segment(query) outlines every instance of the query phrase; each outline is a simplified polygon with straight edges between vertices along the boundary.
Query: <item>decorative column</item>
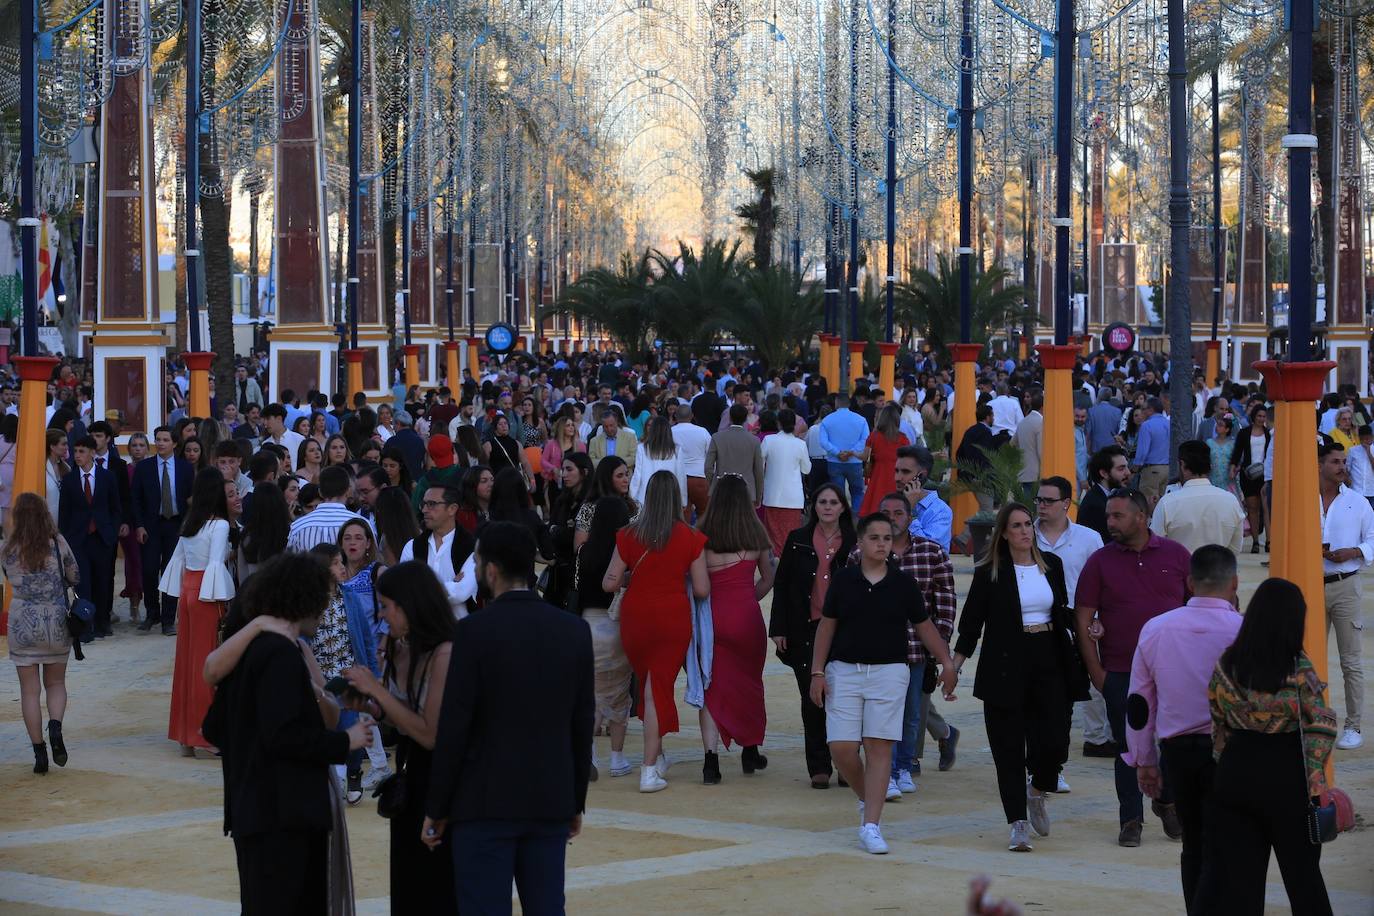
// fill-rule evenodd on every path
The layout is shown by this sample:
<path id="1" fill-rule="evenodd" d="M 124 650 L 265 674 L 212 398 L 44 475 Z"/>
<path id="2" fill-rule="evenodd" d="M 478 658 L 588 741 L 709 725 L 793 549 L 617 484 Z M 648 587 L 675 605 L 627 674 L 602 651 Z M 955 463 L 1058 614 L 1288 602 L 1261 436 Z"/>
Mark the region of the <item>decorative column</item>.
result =
<path id="1" fill-rule="evenodd" d="M 408 389 L 421 384 L 421 359 L 422 345 L 413 343 L 403 345 L 406 384 Z"/>
<path id="2" fill-rule="evenodd" d="M 390 399 L 391 359 L 390 339 L 385 319 L 383 274 L 379 239 L 381 182 L 364 180 L 360 183 L 357 267 L 357 348 L 361 354 L 358 371 L 362 372 L 356 388 L 354 376 L 349 374 L 349 398 L 360 390 L 370 399 L 385 401 Z M 374 33 L 376 13 L 366 10 L 362 12 L 361 143 L 362 172 L 366 175 L 375 175 L 380 169 L 379 133 L 376 106 Z M 355 371 L 351 360 L 348 366 L 350 374 Z"/>
<path id="3" fill-rule="evenodd" d="M 895 358 L 900 345 L 896 342 L 878 342 L 880 354 L 879 386 L 885 393 L 888 398 L 892 397 L 894 387 L 895 365 Z"/>
<path id="4" fill-rule="evenodd" d="M 948 441 L 951 482 L 957 478 L 956 455 L 964 433 L 974 424 L 977 392 L 974 371 L 976 361 L 982 350 L 982 345 L 974 343 L 959 343 L 948 345 L 954 359 L 955 375 L 954 382 L 955 392 L 953 421 Z M 952 499 L 953 519 L 952 532 L 955 537 L 961 536 L 968 519 L 978 511 L 976 495 L 963 492 Z"/>
<path id="5" fill-rule="evenodd" d="M 209 374 L 216 353 L 211 352 L 185 352 L 181 356 L 189 371 L 189 400 L 188 407 L 190 416 L 204 418 L 210 417 Z"/>
<path id="6" fill-rule="evenodd" d="M 1263 81 L 1241 85 L 1241 154 L 1239 232 L 1237 248 L 1237 267 L 1235 323 L 1228 331 L 1232 344 L 1227 376 L 1236 381 L 1256 380 L 1259 374 L 1251 367 L 1268 356 L 1268 302 L 1266 210 L 1268 206 L 1268 182 L 1263 121 L 1267 109 Z"/>
<path id="7" fill-rule="evenodd" d="M 1361 171 L 1360 106 L 1354 48 L 1358 46 L 1358 18 L 1335 18 L 1331 27 L 1336 37 L 1332 55 L 1336 73 L 1336 115 L 1333 119 L 1334 139 L 1334 199 L 1335 233 L 1333 277 L 1327 277 L 1327 356 L 1337 364 L 1327 387 L 1334 390 L 1337 385 L 1352 384 L 1363 393 L 1368 383 L 1369 335 L 1365 325 L 1365 298 L 1364 244 L 1361 205 Z"/>
<path id="8" fill-rule="evenodd" d="M 105 4 L 105 34 L 110 64 L 111 91 L 101 116 L 96 279 L 96 321 L 91 341 L 94 360 L 94 414 L 101 418 L 109 408 L 125 411 L 127 432 L 150 431 L 163 422 L 165 359 L 171 340 L 160 313 L 150 70 L 141 24 L 147 22 L 147 2 L 127 3 L 108 0 Z M 188 205 L 196 199 L 198 188 L 187 188 Z M 190 252 L 188 269 L 195 269 L 194 252 Z M 43 492 L 41 477 L 36 492 Z"/>
<path id="9" fill-rule="evenodd" d="M 480 350 L 483 338 L 476 336 L 471 336 L 466 339 L 466 366 L 475 381 L 481 378 L 480 358 Z"/>
<path id="10" fill-rule="evenodd" d="M 323 136 L 317 8 L 313 0 L 296 0 L 290 5 L 278 5 L 278 15 L 289 10 L 288 20 L 277 24 L 286 37 L 276 65 L 278 135 L 274 163 L 275 237 L 276 251 L 273 263 L 278 322 L 269 335 L 270 366 L 268 400 L 278 401 L 283 390 L 290 389 L 300 395 L 310 390 L 330 391 L 334 384 L 333 354 L 338 350 L 338 333 L 328 318 L 328 281 L 325 224 Z"/>
<path id="11" fill-rule="evenodd" d="M 1036 347 L 1045 375 L 1044 406 L 1044 422 L 1042 440 L 1041 477 L 1060 476 L 1074 484 L 1077 479 L 1074 448 L 1072 374 L 1080 348 L 1078 344 L 1058 345 L 1043 344 Z M 1071 506 L 1076 506 L 1076 494 Z"/>
<path id="12" fill-rule="evenodd" d="M 1204 384 L 1210 389 L 1215 383 L 1216 379 L 1220 372 L 1220 358 L 1221 340 L 1207 340 L 1206 345 L 1206 354 Z"/>
<path id="13" fill-rule="evenodd" d="M 34 493 L 44 496 L 46 492 L 46 447 L 42 445 L 45 434 L 46 387 L 60 361 L 57 357 L 24 355 L 12 357 L 11 361 L 18 373 L 21 381 L 17 442 L 24 445 L 17 450 L 13 483 L 13 494 Z"/>
<path id="14" fill-rule="evenodd" d="M 448 387 L 456 394 L 460 389 L 462 381 L 459 364 L 459 351 L 460 345 L 457 340 L 447 340 L 442 343 L 445 356 L 446 375 Z"/>
<path id="15" fill-rule="evenodd" d="M 364 379 L 364 364 L 367 352 L 361 348 L 352 348 L 341 351 L 346 361 L 347 379 L 347 391 L 350 409 L 353 397 L 360 392 L 366 394 Z"/>
<path id="16" fill-rule="evenodd" d="M 865 374 L 864 353 L 868 345 L 868 340 L 851 340 L 847 341 L 847 351 L 849 355 L 848 365 L 850 378 L 843 378 L 839 381 L 849 390 L 848 386 L 852 384 L 853 378 Z"/>

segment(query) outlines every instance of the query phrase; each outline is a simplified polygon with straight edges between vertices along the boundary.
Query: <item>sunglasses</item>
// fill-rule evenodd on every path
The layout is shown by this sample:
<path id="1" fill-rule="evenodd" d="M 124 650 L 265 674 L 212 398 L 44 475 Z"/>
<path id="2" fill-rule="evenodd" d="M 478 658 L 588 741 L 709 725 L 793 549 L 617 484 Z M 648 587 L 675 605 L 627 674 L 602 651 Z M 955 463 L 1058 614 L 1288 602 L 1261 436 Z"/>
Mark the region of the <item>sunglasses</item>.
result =
<path id="1" fill-rule="evenodd" d="M 1033 498 L 1033 502 L 1037 505 L 1049 505 L 1059 501 L 1068 501 L 1071 497 L 1045 497 L 1037 496 Z"/>

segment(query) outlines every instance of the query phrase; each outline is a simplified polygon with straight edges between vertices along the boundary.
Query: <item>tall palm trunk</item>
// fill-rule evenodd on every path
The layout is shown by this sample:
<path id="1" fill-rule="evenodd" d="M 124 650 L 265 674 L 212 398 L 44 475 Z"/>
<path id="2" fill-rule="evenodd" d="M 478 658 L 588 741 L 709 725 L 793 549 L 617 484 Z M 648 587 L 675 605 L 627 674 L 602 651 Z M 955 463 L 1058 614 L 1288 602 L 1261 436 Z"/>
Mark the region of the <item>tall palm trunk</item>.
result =
<path id="1" fill-rule="evenodd" d="M 232 315 L 232 253 L 229 241 L 229 196 L 231 192 L 228 177 L 222 175 L 222 168 L 210 133 L 197 134 L 200 148 L 201 170 L 206 185 L 223 189 L 219 196 L 200 195 L 201 250 L 204 275 L 205 302 L 210 334 L 209 347 L 216 355 L 212 368 L 218 392 L 232 392 L 235 354 Z M 217 54 L 207 49 L 202 65 L 203 77 L 208 84 L 216 78 Z M 187 195 L 198 193 L 199 189 L 187 187 Z"/>
<path id="2" fill-rule="evenodd" d="M 248 299 L 249 317 L 255 320 L 259 318 L 259 299 L 258 295 L 259 275 L 259 234 L 258 229 L 261 186 L 255 175 L 250 187 L 249 263 L 248 268 L 249 280 Z"/>

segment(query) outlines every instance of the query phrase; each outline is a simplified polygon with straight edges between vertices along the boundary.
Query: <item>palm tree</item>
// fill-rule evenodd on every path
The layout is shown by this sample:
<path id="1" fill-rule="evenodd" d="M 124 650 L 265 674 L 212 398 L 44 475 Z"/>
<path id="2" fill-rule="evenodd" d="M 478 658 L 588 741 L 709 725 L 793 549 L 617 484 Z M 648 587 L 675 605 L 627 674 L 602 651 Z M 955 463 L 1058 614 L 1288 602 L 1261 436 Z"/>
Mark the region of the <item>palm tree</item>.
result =
<path id="1" fill-rule="evenodd" d="M 941 356 L 947 351 L 947 344 L 957 341 L 959 329 L 960 272 L 943 253 L 939 258 L 937 274 L 921 269 L 914 270 L 911 282 L 897 284 L 895 289 L 894 320 L 910 333 L 920 333 Z M 1025 291 L 1021 286 L 1006 283 L 1011 273 L 1000 265 L 983 270 L 975 270 L 971 286 L 971 341 L 985 343 L 991 331 L 1013 325 L 1019 327 L 1024 318 Z"/>
<path id="2" fill-rule="evenodd" d="M 740 230 L 753 238 L 753 266 L 759 270 L 767 270 L 771 265 L 773 240 L 778 212 L 775 202 L 776 170 L 770 166 L 755 170 L 745 170 L 745 174 L 758 192 L 758 199 L 736 207 L 735 214 L 745 221 Z"/>
<path id="3" fill-rule="evenodd" d="M 722 329 L 756 352 L 765 365 L 781 368 L 789 359 L 801 354 L 820 324 L 823 295 L 821 290 L 813 285 L 804 289 L 801 277 L 783 266 L 749 271 L 743 278 L 743 302 L 723 315 L 720 324 Z"/>
<path id="4" fill-rule="evenodd" d="M 726 315 L 738 309 L 743 299 L 740 263 L 736 255 L 741 244 L 707 239 L 699 253 L 679 240 L 679 253 L 674 257 L 657 250 L 650 254 L 657 273 L 655 324 L 662 339 L 684 345 L 710 341 L 719 331 Z"/>
<path id="5" fill-rule="evenodd" d="M 597 267 L 582 273 L 577 280 L 568 286 L 550 310 L 553 315 L 568 314 L 604 328 L 623 350 L 629 353 L 641 353 L 653 321 L 655 290 L 650 255 L 646 252 L 637 258 L 628 251 L 621 255 L 618 271 Z"/>

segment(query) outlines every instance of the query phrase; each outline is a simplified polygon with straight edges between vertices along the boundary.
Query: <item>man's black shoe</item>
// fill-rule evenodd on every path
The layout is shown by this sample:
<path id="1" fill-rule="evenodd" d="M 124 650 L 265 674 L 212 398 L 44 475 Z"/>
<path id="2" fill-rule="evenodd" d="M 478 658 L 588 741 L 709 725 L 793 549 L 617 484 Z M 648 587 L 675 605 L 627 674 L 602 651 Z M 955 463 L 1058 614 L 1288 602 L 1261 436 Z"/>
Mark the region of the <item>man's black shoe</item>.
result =
<path id="1" fill-rule="evenodd" d="M 1111 741 L 1100 743 L 1085 742 L 1083 746 L 1083 756 L 1093 758 L 1115 758 L 1119 753 L 1118 745 Z"/>

